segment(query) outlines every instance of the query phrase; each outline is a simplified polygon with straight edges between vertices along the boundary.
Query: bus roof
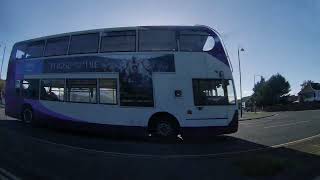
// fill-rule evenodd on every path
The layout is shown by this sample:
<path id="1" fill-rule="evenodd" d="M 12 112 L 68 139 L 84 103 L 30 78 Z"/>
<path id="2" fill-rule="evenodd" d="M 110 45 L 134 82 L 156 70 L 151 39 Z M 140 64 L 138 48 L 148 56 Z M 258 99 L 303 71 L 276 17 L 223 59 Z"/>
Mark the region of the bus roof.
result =
<path id="1" fill-rule="evenodd" d="M 204 25 L 184 26 L 178 26 L 172 25 L 166 26 L 162 25 L 160 26 L 138 26 L 124 27 L 104 28 L 88 30 L 78 31 L 63 33 L 52 35 L 35 38 L 17 42 L 16 44 L 22 43 L 25 42 L 35 41 L 39 40 L 43 40 L 51 38 L 66 36 L 82 34 L 91 33 L 103 32 L 108 31 L 122 31 L 148 29 L 153 29 L 151 28 L 159 29 L 178 30 L 200 30 L 209 32 L 213 32 L 217 34 L 219 37 L 219 34 L 214 30 L 209 27 Z"/>

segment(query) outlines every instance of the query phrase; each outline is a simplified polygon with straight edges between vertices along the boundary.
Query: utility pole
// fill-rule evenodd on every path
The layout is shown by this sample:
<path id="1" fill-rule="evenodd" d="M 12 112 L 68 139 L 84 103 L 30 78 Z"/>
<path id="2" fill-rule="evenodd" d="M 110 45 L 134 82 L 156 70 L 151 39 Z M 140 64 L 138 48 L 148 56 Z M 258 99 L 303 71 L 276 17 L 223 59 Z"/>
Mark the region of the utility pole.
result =
<path id="1" fill-rule="evenodd" d="M 240 84 L 240 116 L 241 118 L 243 114 L 242 99 L 242 86 L 241 71 L 241 66 L 240 55 L 240 51 L 242 51 L 243 53 L 244 49 L 243 48 L 239 49 L 241 48 L 238 48 L 238 55 L 239 69 Z"/>

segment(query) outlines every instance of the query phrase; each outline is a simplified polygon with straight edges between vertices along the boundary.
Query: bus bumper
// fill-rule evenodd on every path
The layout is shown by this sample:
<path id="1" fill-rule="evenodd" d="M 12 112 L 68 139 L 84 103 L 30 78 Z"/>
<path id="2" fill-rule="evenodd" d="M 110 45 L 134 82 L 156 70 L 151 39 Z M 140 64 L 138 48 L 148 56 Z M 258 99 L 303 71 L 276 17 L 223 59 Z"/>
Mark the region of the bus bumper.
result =
<path id="1" fill-rule="evenodd" d="M 196 127 L 181 127 L 181 134 L 186 137 L 207 137 L 220 135 L 225 134 L 229 134 L 234 133 L 238 131 L 238 111 L 236 111 L 231 122 L 226 126 L 214 126 Z"/>

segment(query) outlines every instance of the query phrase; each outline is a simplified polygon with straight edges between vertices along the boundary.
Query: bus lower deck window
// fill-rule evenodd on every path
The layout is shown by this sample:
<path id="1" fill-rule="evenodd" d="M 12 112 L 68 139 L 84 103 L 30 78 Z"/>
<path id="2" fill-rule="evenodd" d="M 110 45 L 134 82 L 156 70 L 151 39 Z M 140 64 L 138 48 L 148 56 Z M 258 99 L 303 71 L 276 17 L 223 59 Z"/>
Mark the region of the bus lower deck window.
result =
<path id="1" fill-rule="evenodd" d="M 99 79 L 99 84 L 100 102 L 102 104 L 117 104 L 117 83 L 116 79 Z"/>
<path id="2" fill-rule="evenodd" d="M 42 79 L 41 81 L 40 94 L 40 98 L 41 100 L 58 101 L 63 101 L 64 99 L 64 80 L 62 79 Z"/>
<path id="3" fill-rule="evenodd" d="M 92 103 L 97 103 L 97 97 L 96 99 L 97 93 L 97 88 L 96 90 L 97 84 L 97 80 L 95 79 L 67 79 L 66 83 L 67 87 L 67 101 L 69 102 L 73 102 Z"/>
<path id="4" fill-rule="evenodd" d="M 39 80 L 37 79 L 26 79 L 22 81 L 22 96 L 26 98 L 27 99 L 38 99 L 39 97 Z"/>

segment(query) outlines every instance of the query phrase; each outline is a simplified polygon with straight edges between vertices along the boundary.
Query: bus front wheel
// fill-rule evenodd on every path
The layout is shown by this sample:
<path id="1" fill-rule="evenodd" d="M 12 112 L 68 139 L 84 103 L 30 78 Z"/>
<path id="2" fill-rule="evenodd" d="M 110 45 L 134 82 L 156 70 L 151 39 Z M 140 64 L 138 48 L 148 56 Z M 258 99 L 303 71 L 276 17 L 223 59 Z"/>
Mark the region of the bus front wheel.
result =
<path id="1" fill-rule="evenodd" d="M 32 123 L 34 118 L 33 110 L 29 107 L 25 107 L 22 112 L 22 121 L 26 123 Z"/>

